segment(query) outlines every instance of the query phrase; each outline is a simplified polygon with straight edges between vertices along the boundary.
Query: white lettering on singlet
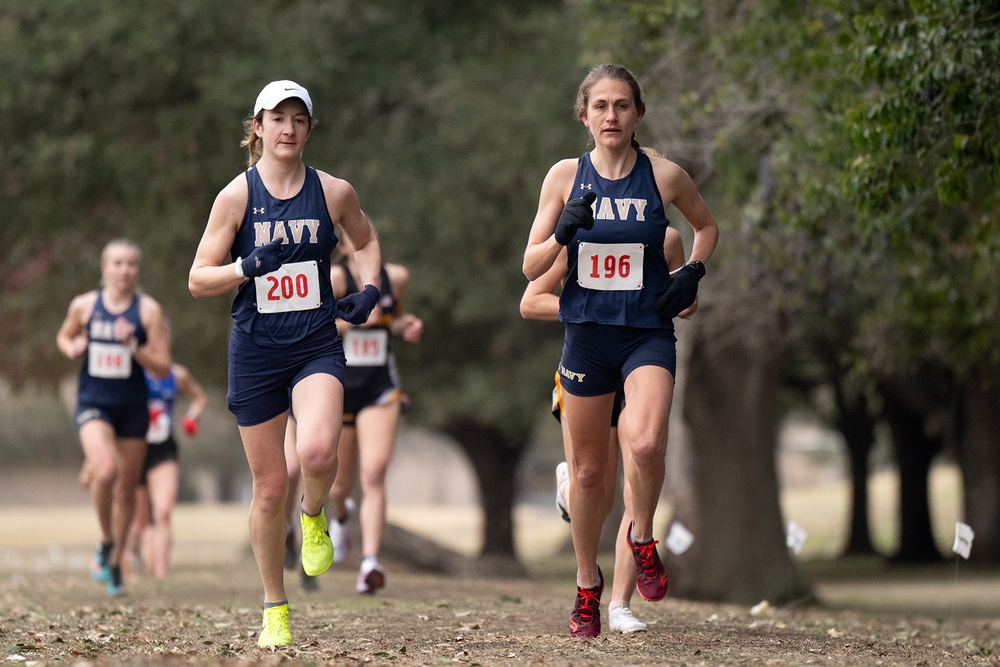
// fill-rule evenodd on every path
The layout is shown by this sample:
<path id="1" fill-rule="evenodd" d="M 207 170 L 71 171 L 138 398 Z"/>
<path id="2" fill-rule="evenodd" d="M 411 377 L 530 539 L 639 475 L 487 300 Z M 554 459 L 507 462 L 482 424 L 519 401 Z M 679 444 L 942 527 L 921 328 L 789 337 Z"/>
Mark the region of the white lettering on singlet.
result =
<path id="1" fill-rule="evenodd" d="M 91 320 L 89 328 L 89 339 L 103 341 L 115 341 L 114 328 L 114 321 L 108 320 Z"/>
<path id="2" fill-rule="evenodd" d="M 298 219 L 286 221 L 262 221 L 254 222 L 254 244 L 256 248 L 266 245 L 275 239 L 282 239 L 284 243 L 292 242 L 296 244 L 301 243 L 306 235 L 309 243 L 314 244 L 318 243 L 319 219 Z M 308 235 L 304 232 L 308 231 Z"/>
<path id="3" fill-rule="evenodd" d="M 609 197 L 602 197 L 595 204 L 596 211 L 595 215 L 595 219 L 604 220 L 624 220 L 628 218 L 629 212 L 634 206 L 637 221 L 645 221 L 644 212 L 649 200 L 632 198 L 613 199 Z"/>

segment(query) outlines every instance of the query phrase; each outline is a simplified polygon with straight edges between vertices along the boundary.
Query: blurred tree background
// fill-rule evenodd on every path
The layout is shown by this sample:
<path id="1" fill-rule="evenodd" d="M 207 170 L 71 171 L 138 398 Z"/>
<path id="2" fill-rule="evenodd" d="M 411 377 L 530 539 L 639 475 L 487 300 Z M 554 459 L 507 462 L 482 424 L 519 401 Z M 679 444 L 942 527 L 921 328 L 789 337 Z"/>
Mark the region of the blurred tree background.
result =
<path id="1" fill-rule="evenodd" d="M 702 308 L 689 331 L 683 411 L 692 462 L 688 493 L 675 502 L 677 516 L 699 534 L 691 555 L 671 563 L 672 589 L 692 597 L 754 602 L 796 599 L 810 589 L 785 550 L 774 461 L 779 420 L 789 409 L 807 410 L 843 434 L 855 487 L 847 552 L 870 553 L 865 486 L 877 425 L 888 425 L 901 478 L 899 561 L 940 559 L 931 535 L 927 493 L 928 466 L 943 453 L 956 458 L 964 474 L 966 519 L 976 530 L 975 560 L 1000 562 L 1000 293 L 996 288 L 1000 253 L 999 10 L 980 0 L 799 3 L 786 0 L 512 0 L 502 3 L 285 0 L 252 7 L 229 0 L 174 4 L 141 0 L 117 6 L 90 0 L 54 0 L 8 7 L 0 18 L 0 69 L 9 79 L 0 90 L 4 242 L 0 247 L 0 376 L 19 393 L 52 390 L 77 367 L 57 354 L 53 337 L 71 296 L 97 286 L 100 248 L 113 236 L 133 237 L 145 250 L 142 283 L 163 304 L 173 325 L 176 358 L 223 392 L 229 299 L 193 300 L 185 278 L 214 196 L 244 165 L 241 123 L 264 82 L 292 77 L 311 90 L 319 122 L 306 150 L 306 162 L 351 181 L 379 231 L 386 259 L 407 264 L 414 274 L 407 305 L 428 323 L 424 343 L 397 351 L 416 407 L 409 420 L 451 435 L 474 464 L 487 514 L 483 555 L 516 562 L 511 515 L 517 471 L 548 395 L 561 344 L 560 327 L 520 320 L 521 258 L 542 178 L 553 161 L 585 151 L 588 137 L 573 115 L 574 90 L 590 65 L 613 59 L 631 67 L 643 84 L 648 108 L 638 139 L 663 150 L 692 174 L 720 221 L 724 240 L 703 284 Z M 37 436 L 0 427 L 0 461 L 18 444 Z M 237 445 L 218 467 L 242 465 Z"/>

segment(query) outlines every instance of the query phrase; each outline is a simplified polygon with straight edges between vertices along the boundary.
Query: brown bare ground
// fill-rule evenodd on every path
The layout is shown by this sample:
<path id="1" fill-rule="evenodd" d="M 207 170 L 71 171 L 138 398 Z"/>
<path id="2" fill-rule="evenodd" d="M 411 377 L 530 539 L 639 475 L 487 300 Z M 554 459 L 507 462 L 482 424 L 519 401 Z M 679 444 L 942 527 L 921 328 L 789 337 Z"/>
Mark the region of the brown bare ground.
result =
<path id="1" fill-rule="evenodd" d="M 480 577 L 444 577 L 413 571 L 402 561 L 387 562 L 388 586 L 375 597 L 354 594 L 356 557 L 319 578 L 319 592 L 303 593 L 293 572 L 288 575 L 293 647 L 275 651 L 257 649 L 255 636 L 261 619 L 261 587 L 246 545 L 246 508 L 228 506 L 183 506 L 178 508 L 176 566 L 164 582 L 132 576 L 129 595 L 112 599 L 85 573 L 95 530 L 89 507 L 3 508 L 0 513 L 0 658 L 5 664 L 54 665 L 184 664 L 201 665 L 287 664 L 292 665 L 776 665 L 996 665 L 1000 646 L 1000 587 L 996 573 L 980 573 L 949 563 L 895 576 L 870 565 L 815 567 L 816 590 L 828 605 L 762 609 L 670 599 L 655 604 L 634 600 L 635 614 L 650 623 L 650 632 L 625 636 L 606 633 L 596 640 L 570 640 L 566 629 L 573 591 L 572 561 L 556 554 L 526 558 L 530 577 L 503 581 L 484 571 Z M 449 530 L 448 513 L 442 513 L 443 528 Z"/>

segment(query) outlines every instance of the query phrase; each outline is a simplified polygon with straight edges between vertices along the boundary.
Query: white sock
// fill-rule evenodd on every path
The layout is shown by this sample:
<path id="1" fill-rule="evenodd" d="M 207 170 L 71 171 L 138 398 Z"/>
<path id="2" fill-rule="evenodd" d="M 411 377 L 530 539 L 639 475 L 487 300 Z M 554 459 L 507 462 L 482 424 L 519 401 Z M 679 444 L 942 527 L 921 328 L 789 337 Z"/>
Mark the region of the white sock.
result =
<path id="1" fill-rule="evenodd" d="M 644 540 L 639 540 L 635 537 L 634 532 L 630 532 L 630 537 L 633 544 L 638 545 L 643 544 L 647 544 L 653 541 L 652 537 L 648 539 Z"/>

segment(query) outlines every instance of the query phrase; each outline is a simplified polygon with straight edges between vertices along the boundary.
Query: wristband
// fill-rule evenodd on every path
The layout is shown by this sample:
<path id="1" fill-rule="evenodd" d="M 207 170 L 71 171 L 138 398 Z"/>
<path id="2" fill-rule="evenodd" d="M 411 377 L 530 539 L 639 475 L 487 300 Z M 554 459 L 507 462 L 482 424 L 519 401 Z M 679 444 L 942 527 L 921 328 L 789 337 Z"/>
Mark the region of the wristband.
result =
<path id="1" fill-rule="evenodd" d="M 236 276 L 241 279 L 245 279 L 242 263 L 242 257 L 237 257 L 235 261 L 234 269 Z"/>
<path id="2" fill-rule="evenodd" d="M 701 261 L 697 260 L 690 260 L 684 266 L 690 266 L 694 269 L 699 280 L 705 276 L 706 272 L 705 265 Z"/>

